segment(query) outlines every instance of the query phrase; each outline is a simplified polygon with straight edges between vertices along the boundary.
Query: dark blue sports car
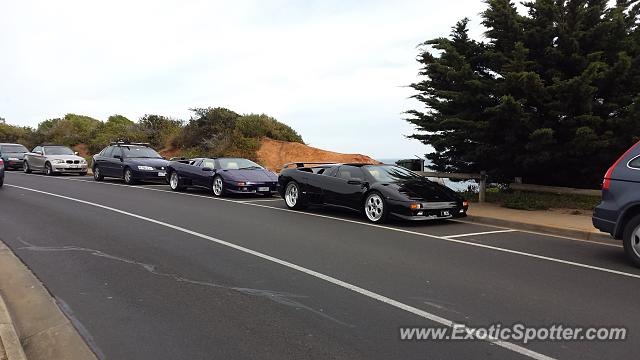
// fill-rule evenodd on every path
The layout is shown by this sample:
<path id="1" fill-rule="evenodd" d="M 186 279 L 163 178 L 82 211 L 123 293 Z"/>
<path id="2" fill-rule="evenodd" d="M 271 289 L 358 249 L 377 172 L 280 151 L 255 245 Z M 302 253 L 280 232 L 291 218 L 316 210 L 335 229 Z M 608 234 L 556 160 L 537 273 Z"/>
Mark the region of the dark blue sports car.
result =
<path id="1" fill-rule="evenodd" d="M 200 158 L 182 159 L 172 159 L 167 169 L 167 179 L 173 191 L 181 191 L 188 187 L 196 187 L 205 188 L 213 192 L 215 196 L 222 196 L 226 194 L 261 194 L 270 196 L 277 191 L 277 175 L 250 160 L 242 158 Z"/>

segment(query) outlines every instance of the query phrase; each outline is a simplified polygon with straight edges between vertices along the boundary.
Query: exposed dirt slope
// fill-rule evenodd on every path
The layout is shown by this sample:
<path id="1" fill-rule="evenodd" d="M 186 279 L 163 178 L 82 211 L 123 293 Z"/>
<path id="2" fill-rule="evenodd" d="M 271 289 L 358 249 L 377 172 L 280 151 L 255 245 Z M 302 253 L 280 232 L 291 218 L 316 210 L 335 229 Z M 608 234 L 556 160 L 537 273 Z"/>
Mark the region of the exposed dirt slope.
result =
<path id="1" fill-rule="evenodd" d="M 257 152 L 258 162 L 262 165 L 273 171 L 279 171 L 285 163 L 296 162 L 326 162 L 349 163 L 363 163 L 378 164 L 379 162 L 367 156 L 359 154 L 344 154 L 320 149 L 298 143 L 273 140 L 268 138 L 261 139 L 261 147 Z"/>

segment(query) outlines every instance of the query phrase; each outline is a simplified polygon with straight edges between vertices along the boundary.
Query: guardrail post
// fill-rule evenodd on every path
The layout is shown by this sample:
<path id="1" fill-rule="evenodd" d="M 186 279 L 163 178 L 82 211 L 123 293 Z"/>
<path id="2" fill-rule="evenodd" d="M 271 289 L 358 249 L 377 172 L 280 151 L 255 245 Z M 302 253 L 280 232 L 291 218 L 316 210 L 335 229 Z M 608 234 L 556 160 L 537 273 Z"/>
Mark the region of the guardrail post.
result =
<path id="1" fill-rule="evenodd" d="M 487 175 L 486 171 L 481 171 L 480 174 L 481 175 L 479 181 L 479 195 L 478 199 L 479 203 L 484 203 L 486 199 L 486 189 Z"/>

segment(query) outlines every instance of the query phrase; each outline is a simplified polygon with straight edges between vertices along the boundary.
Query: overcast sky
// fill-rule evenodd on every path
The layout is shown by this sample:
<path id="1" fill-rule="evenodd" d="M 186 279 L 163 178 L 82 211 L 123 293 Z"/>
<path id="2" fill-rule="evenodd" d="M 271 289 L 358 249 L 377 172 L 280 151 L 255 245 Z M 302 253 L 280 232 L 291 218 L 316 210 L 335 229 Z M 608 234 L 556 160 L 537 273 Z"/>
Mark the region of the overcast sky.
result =
<path id="1" fill-rule="evenodd" d="M 240 113 L 266 113 L 295 128 L 310 145 L 334 151 L 365 154 L 378 158 L 410 157 L 427 153 L 427 146 L 404 137 L 413 131 L 412 126 L 403 120 L 402 112 L 419 105 L 407 98 L 413 93 L 406 85 L 417 80 L 416 46 L 427 39 L 448 35 L 455 22 L 464 17 L 471 17 L 472 36 L 479 38 L 483 32 L 478 17 L 484 6 L 481 0 L 363 1 L 322 0 L 316 1 L 257 0 L 253 1 L 67 0 L 0 0 L 0 113 L 9 123 L 34 126 L 43 119 L 59 117 L 71 112 L 104 120 L 111 114 L 122 114 L 135 121 L 146 112 L 188 119 L 190 107 L 226 107 Z"/>

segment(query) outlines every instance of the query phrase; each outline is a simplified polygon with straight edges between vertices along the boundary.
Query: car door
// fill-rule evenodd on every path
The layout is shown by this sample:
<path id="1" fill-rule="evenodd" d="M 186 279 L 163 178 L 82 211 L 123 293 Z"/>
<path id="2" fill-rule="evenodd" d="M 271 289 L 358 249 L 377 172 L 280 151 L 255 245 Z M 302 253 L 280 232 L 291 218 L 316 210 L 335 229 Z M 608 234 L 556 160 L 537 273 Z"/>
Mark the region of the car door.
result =
<path id="1" fill-rule="evenodd" d="M 338 169 L 334 176 L 327 176 L 323 190 L 325 201 L 330 204 L 358 209 L 360 208 L 360 202 L 362 195 L 366 189 L 365 177 L 361 168 L 356 166 L 342 165 Z"/>
<path id="2" fill-rule="evenodd" d="M 200 159 L 195 159 L 192 163 L 186 164 L 179 164 L 179 173 L 182 178 L 186 181 L 186 183 L 190 184 L 194 186 L 204 186 L 199 178 L 199 176 L 202 171 L 200 166 L 203 160 Z"/>
<path id="3" fill-rule="evenodd" d="M 124 155 L 121 147 L 115 145 L 113 151 L 111 155 L 107 160 L 109 172 L 111 177 L 123 177 L 124 167 Z"/>
<path id="4" fill-rule="evenodd" d="M 198 186 L 206 187 L 208 188 L 213 175 L 212 175 L 215 170 L 216 166 L 214 159 L 203 159 L 197 166 L 192 166 L 194 184 Z M 212 171 L 208 171 L 209 168 Z"/>
<path id="5" fill-rule="evenodd" d="M 113 151 L 113 147 L 109 146 L 102 151 L 98 154 L 94 156 L 94 162 L 96 162 L 92 165 L 95 167 L 99 167 L 101 172 L 103 176 L 108 176 L 108 166 L 107 161 L 108 159 L 111 155 Z"/>
<path id="6" fill-rule="evenodd" d="M 38 146 L 33 149 L 33 150 L 29 157 L 29 166 L 33 169 L 41 170 L 44 168 L 45 158 L 44 153 L 44 149 L 42 146 Z"/>

